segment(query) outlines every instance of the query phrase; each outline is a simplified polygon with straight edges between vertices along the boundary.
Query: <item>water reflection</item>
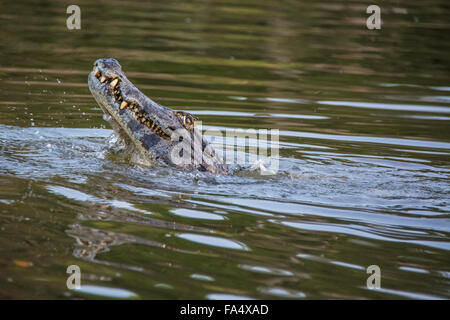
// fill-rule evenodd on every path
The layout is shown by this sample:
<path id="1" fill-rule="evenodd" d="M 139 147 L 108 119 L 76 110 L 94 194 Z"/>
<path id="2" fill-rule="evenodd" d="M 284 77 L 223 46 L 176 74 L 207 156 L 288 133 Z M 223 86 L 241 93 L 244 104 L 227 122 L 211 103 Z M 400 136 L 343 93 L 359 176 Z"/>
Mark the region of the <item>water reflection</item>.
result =
<path id="1" fill-rule="evenodd" d="M 97 3 L 78 1 L 83 13 L 82 30 L 68 33 L 64 5 L 56 2 L 31 5 L 9 1 L 1 8 L 4 22 L 23 21 L 27 23 L 4 23 L 0 32 L 4 42 L 0 67 L 0 244 L 0 270 L 5 280 L 0 287 L 0 296 L 10 298 L 289 299 L 358 298 L 449 298 L 449 158 L 450 150 L 448 49 L 444 41 L 449 25 L 443 0 L 434 0 L 419 10 L 406 0 L 382 6 L 387 23 L 382 32 L 367 30 L 364 17 L 365 7 L 356 3 L 242 1 L 192 3 L 168 0 L 163 2 Z M 144 168 L 131 161 L 117 142 L 87 88 L 86 79 L 95 58 L 114 57 L 120 61 L 128 77 L 146 94 L 163 105 L 197 114 L 213 139 L 226 129 L 280 129 L 280 171 L 269 178 L 245 167 L 226 177 L 162 167 Z M 86 283 L 79 292 L 64 292 L 66 266 L 80 264 Z M 382 290 L 375 292 L 365 287 L 367 265 L 379 264 L 384 275 Z M 250 152 L 244 139 L 238 139 L 237 150 L 244 155 Z"/>
<path id="2" fill-rule="evenodd" d="M 84 285 L 80 288 L 74 290 L 77 292 L 92 295 L 103 297 L 116 298 L 124 299 L 137 297 L 136 294 L 130 291 L 118 288 L 104 287 L 100 286 L 88 285 Z"/>
<path id="3" fill-rule="evenodd" d="M 403 105 L 397 104 L 375 103 L 361 102 L 339 101 L 317 101 L 318 104 L 328 105 L 335 106 L 340 106 L 360 108 L 377 109 L 404 111 L 427 112 L 442 113 L 450 113 L 450 108 L 448 107 L 433 106 L 427 105 Z"/>
<path id="4" fill-rule="evenodd" d="M 248 251 L 249 249 L 247 246 L 237 241 L 234 241 L 218 237 L 213 236 L 209 236 L 194 234 L 189 234 L 185 233 L 183 234 L 178 234 L 177 236 L 183 239 L 201 244 L 236 250 L 243 250 Z"/>

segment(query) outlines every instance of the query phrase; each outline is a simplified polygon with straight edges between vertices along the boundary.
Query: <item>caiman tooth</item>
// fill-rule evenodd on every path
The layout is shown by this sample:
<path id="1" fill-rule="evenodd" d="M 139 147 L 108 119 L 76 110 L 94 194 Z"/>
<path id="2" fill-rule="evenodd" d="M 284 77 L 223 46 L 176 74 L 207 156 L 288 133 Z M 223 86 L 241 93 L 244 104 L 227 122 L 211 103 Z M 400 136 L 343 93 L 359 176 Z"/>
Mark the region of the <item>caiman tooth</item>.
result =
<path id="1" fill-rule="evenodd" d="M 111 80 L 110 86 L 113 88 L 115 88 L 119 81 L 119 79 L 118 78 L 114 79 L 112 82 Z"/>
<path id="2" fill-rule="evenodd" d="M 94 71 L 94 76 L 98 78 L 99 77 L 101 73 L 99 69 L 98 68 L 97 66 Z"/>
<path id="3" fill-rule="evenodd" d="M 128 106 L 128 103 L 125 101 L 123 101 L 120 106 L 121 111 L 122 110 Z"/>
<path id="4" fill-rule="evenodd" d="M 106 77 L 102 75 L 100 79 L 100 82 L 103 83 L 108 79 Z"/>

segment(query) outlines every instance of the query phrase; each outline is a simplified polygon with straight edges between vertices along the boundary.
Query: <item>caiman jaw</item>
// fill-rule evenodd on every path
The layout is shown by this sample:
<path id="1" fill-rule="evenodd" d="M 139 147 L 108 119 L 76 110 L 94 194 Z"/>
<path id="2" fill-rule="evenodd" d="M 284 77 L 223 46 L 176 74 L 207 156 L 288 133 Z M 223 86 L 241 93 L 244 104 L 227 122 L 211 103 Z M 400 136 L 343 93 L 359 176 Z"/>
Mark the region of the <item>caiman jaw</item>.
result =
<path id="1" fill-rule="evenodd" d="M 95 62 L 93 71 L 89 75 L 88 80 L 89 88 L 98 104 L 108 117 L 108 120 L 116 133 L 124 139 L 125 143 L 141 154 L 146 161 L 157 160 L 169 165 L 196 168 L 216 173 L 228 173 L 228 168 L 218 156 L 195 126 L 196 117 L 186 112 L 173 110 L 158 104 L 145 95 L 130 82 L 122 71 L 120 64 L 115 59 L 99 59 Z M 194 156 L 200 147 L 202 156 L 198 159 Z M 181 145 L 186 146 L 180 149 Z"/>
<path id="2" fill-rule="evenodd" d="M 138 103 L 131 101 L 124 101 L 122 93 L 120 84 L 121 82 L 120 77 L 110 77 L 103 75 L 98 66 L 94 66 L 93 74 L 98 81 L 106 86 L 109 86 L 112 91 L 112 95 L 114 96 L 114 102 L 118 105 L 120 110 L 127 108 L 133 112 L 137 120 L 148 127 L 148 128 L 161 137 L 166 139 L 170 139 L 170 133 L 165 131 L 159 124 L 157 120 L 152 117 L 146 112 L 143 109 Z"/>

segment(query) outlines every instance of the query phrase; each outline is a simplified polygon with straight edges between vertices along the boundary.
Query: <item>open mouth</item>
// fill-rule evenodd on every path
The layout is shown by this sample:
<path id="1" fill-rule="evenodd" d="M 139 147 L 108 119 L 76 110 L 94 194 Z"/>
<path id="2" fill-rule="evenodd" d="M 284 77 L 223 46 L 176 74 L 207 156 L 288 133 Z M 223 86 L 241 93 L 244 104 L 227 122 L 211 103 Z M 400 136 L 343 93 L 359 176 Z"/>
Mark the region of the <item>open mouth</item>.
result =
<path id="1" fill-rule="evenodd" d="M 169 140 L 170 136 L 162 129 L 157 120 L 153 118 L 150 114 L 143 110 L 142 106 L 137 103 L 133 101 L 127 101 L 123 96 L 120 84 L 121 84 L 121 80 L 118 76 L 114 78 L 103 75 L 99 68 L 95 65 L 93 73 L 94 77 L 104 86 L 108 86 L 114 99 L 114 103 L 117 105 L 119 110 L 123 110 L 126 109 L 133 113 L 137 121 L 146 126 L 153 132 L 158 135 Z"/>

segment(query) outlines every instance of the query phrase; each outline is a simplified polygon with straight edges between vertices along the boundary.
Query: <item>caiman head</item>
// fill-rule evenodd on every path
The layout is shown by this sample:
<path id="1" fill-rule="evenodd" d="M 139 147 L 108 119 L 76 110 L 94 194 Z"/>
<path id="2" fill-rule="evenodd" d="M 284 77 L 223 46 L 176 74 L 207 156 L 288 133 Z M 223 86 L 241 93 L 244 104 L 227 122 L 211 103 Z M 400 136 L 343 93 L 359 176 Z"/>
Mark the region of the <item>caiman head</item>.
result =
<path id="1" fill-rule="evenodd" d="M 114 131 L 128 144 L 145 159 L 151 162 L 158 161 L 173 166 L 185 168 L 196 168 L 200 170 L 215 173 L 225 174 L 229 172 L 228 168 L 216 154 L 214 150 L 195 125 L 198 118 L 186 112 L 172 110 L 154 102 L 135 87 L 127 78 L 122 71 L 121 67 L 117 60 L 109 58 L 107 59 L 99 59 L 94 63 L 94 67 L 88 78 L 89 88 L 95 99 L 105 114 Z"/>

